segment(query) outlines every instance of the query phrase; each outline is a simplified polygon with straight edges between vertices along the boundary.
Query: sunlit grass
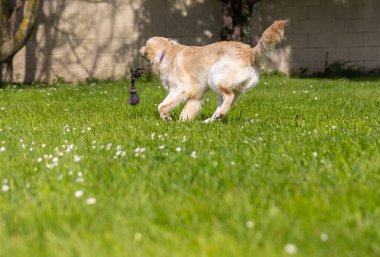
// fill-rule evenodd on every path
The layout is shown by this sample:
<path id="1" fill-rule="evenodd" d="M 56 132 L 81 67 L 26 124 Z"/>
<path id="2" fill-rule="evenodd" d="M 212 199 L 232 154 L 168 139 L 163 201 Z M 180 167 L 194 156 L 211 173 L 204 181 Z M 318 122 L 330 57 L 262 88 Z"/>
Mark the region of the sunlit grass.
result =
<path id="1" fill-rule="evenodd" d="M 71 85 L 8 87 L 0 91 L 0 256 L 288 256 L 380 256 L 380 88 L 378 82 L 337 80 L 295 79 L 279 76 L 264 76 L 258 86 L 242 97 L 222 122 L 206 125 L 200 122 L 212 115 L 218 98 L 212 93 L 207 95 L 203 109 L 196 121 L 166 123 L 158 119 L 157 106 L 165 96 L 165 92 L 157 81 L 136 83 L 142 103 L 135 107 L 128 106 L 128 88 L 124 82 Z M 178 119 L 180 108 L 173 112 L 174 119 Z"/>

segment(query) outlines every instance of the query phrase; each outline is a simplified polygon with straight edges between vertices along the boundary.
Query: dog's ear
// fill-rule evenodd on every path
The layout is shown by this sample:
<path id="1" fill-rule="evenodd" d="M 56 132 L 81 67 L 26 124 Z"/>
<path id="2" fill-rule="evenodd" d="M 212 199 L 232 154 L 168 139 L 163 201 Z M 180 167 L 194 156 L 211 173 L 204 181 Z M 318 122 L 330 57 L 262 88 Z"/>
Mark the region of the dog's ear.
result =
<path id="1" fill-rule="evenodd" d="M 172 39 L 170 38 L 168 39 L 172 46 L 173 45 L 178 45 L 179 43 L 176 39 Z"/>

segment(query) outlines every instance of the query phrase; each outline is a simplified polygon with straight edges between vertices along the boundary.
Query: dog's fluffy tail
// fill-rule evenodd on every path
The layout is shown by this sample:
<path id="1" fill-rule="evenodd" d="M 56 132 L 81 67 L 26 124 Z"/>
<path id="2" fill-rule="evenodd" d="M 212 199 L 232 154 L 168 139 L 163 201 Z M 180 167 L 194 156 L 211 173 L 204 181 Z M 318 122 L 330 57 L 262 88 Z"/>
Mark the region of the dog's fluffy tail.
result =
<path id="1" fill-rule="evenodd" d="M 270 27 L 265 30 L 257 44 L 253 49 L 253 59 L 256 64 L 261 60 L 266 59 L 268 59 L 271 51 L 282 39 L 284 35 L 284 28 L 285 26 L 288 22 L 288 20 L 277 20 L 273 22 L 273 23 Z"/>

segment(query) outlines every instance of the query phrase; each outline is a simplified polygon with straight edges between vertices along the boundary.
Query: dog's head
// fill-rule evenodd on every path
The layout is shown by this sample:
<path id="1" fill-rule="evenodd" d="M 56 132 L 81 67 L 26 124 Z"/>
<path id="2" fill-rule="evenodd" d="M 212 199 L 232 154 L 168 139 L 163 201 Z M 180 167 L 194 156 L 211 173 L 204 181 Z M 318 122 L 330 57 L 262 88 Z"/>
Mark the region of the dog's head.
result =
<path id="1" fill-rule="evenodd" d="M 161 37 L 153 37 L 149 39 L 148 39 L 145 46 L 142 47 L 139 51 L 140 55 L 152 63 L 159 63 L 162 55 L 168 48 L 175 44 L 179 44 L 175 41 L 167 38 Z"/>

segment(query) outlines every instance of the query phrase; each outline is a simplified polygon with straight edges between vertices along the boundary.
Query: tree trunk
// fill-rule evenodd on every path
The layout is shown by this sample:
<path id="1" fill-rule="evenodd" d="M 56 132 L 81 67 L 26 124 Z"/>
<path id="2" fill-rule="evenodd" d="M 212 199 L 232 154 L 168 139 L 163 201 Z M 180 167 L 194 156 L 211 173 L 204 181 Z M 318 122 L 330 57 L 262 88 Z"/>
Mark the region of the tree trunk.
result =
<path id="1" fill-rule="evenodd" d="M 3 85 L 3 65 L 4 64 L 0 63 L 0 89 Z"/>
<path id="2" fill-rule="evenodd" d="M 21 4 L 20 0 L 0 0 L 0 63 L 7 63 L 8 70 L 13 68 L 11 62 L 13 57 L 26 43 L 34 27 L 40 4 L 42 0 L 25 0 L 24 10 L 22 19 L 20 24 L 15 30 L 16 13 Z M 8 76 L 12 76 L 13 71 L 8 72 Z M 0 79 L 4 77 L 3 74 Z M 1 85 L 2 80 L 0 80 Z"/>
<path id="3" fill-rule="evenodd" d="M 254 4 L 260 0 L 219 0 L 222 2 L 223 24 L 223 28 L 221 32 L 221 39 L 228 41 L 239 41 L 249 43 L 249 24 L 252 17 L 253 10 Z"/>

